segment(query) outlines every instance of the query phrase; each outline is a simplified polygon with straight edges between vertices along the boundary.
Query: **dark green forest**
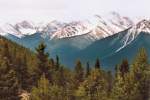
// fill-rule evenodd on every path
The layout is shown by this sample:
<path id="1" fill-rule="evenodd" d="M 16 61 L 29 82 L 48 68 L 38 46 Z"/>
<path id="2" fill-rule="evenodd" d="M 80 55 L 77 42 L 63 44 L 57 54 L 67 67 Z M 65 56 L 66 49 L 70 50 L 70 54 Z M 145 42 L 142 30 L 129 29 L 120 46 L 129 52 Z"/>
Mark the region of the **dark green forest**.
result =
<path id="1" fill-rule="evenodd" d="M 95 65 L 90 65 L 90 60 L 86 65 L 86 66 L 82 64 L 79 58 L 75 63 L 73 69 L 69 69 L 69 67 L 63 65 L 60 61 L 59 55 L 54 58 L 50 58 L 50 54 L 45 52 L 46 46 L 43 42 L 36 48 L 36 52 L 30 51 L 30 50 L 11 41 L 0 36 L 0 100 L 150 100 L 150 66 L 145 48 L 141 48 L 138 53 L 130 64 L 127 59 L 123 59 L 118 65 L 114 66 L 115 68 L 113 72 L 109 71 L 103 70 L 99 58 L 95 58 Z"/>

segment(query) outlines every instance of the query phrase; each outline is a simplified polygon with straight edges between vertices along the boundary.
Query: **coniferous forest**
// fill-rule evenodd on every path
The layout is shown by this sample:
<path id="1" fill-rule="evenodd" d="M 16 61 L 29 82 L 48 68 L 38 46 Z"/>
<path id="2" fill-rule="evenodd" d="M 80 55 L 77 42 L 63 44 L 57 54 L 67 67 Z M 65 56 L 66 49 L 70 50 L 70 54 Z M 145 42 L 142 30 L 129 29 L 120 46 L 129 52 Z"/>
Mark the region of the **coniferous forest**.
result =
<path id="1" fill-rule="evenodd" d="M 148 56 L 145 49 L 141 48 L 138 53 L 130 64 L 127 59 L 122 59 L 121 63 L 115 66 L 115 71 L 109 71 L 103 70 L 103 66 L 101 66 L 100 60 L 98 57 L 95 61 L 95 65 L 90 65 L 90 60 L 85 67 L 79 59 L 77 60 L 72 70 L 68 67 L 63 65 L 60 61 L 59 55 L 54 58 L 50 58 L 50 54 L 45 51 L 46 46 L 43 42 L 36 48 L 36 52 L 30 51 L 30 50 L 11 41 L 0 36 L 0 100 L 150 100 L 150 65 L 148 61 Z"/>

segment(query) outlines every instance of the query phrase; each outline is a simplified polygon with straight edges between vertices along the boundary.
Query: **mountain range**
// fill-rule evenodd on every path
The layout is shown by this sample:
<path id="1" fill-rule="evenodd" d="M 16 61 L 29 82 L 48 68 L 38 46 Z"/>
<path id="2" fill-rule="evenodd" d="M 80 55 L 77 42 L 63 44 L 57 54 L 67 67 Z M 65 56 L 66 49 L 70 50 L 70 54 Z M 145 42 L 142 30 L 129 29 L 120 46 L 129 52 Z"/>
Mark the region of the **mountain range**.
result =
<path id="1" fill-rule="evenodd" d="M 51 57 L 56 57 L 54 56 L 59 55 L 62 63 L 65 65 L 73 67 L 75 62 L 74 61 L 78 59 L 80 59 L 84 64 L 88 61 L 90 61 L 92 65 L 93 64 L 96 58 L 100 58 L 102 67 L 103 66 L 107 69 L 113 69 L 115 65 L 119 63 L 122 59 L 127 58 L 131 63 L 131 60 L 136 54 L 139 48 L 144 47 L 148 51 L 148 55 L 150 55 L 150 21 L 144 19 L 137 23 L 135 23 L 129 18 L 120 16 L 117 12 L 113 12 L 107 16 L 103 16 L 95 15 L 92 19 L 81 21 L 74 21 L 67 23 L 56 21 L 52 21 L 48 23 L 41 24 L 36 24 L 32 22 L 27 21 L 23 21 L 15 24 L 9 24 L 7 23 L 3 25 L 0 25 L 0 35 L 1 35 L 9 39 L 34 51 L 35 49 L 41 41 L 45 42 L 47 46 L 47 52 L 49 52 Z"/>

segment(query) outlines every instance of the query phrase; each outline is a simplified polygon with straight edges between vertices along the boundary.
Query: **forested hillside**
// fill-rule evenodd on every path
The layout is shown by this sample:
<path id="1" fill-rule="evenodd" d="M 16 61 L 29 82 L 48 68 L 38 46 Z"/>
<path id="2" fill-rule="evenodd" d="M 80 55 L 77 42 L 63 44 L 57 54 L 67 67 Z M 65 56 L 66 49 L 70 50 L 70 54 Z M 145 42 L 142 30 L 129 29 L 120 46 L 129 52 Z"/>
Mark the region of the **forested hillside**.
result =
<path id="1" fill-rule="evenodd" d="M 59 55 L 54 58 L 50 58 L 50 54 L 45 52 L 46 46 L 43 42 L 37 47 L 35 53 L 25 48 L 2 37 L 0 37 L 0 100 L 59 100 L 150 100 L 150 67 L 147 54 L 144 48 L 140 48 L 139 52 L 130 65 L 127 59 L 123 59 L 122 62 L 115 67 L 115 72 L 107 71 L 103 70 L 103 66 L 101 66 L 99 58 L 96 58 L 95 65 L 91 65 L 89 60 L 86 66 L 83 66 L 81 61 L 78 59 L 75 64 L 73 70 L 67 69 L 69 68 L 60 63 Z"/>

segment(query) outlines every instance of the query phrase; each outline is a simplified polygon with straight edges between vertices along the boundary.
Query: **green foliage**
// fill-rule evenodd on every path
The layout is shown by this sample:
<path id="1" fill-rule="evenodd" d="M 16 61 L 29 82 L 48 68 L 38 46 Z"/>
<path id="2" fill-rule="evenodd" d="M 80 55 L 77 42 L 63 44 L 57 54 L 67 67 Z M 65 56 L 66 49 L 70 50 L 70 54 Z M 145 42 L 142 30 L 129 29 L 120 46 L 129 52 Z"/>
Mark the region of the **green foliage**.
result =
<path id="1" fill-rule="evenodd" d="M 116 73 L 115 81 L 113 89 L 112 96 L 114 99 L 115 100 L 149 100 L 150 83 L 150 73 L 149 75 L 150 69 L 149 71 L 150 67 L 148 61 L 147 55 L 145 49 L 143 48 L 141 48 L 135 59 L 131 65 L 130 71 L 128 73 L 128 70 L 124 76 L 121 69 L 120 71 L 120 65 L 117 70 Z"/>
<path id="2" fill-rule="evenodd" d="M 127 97 L 125 89 L 125 83 L 121 73 L 118 67 L 116 74 L 113 88 L 112 93 L 112 98 L 115 100 L 127 100 L 126 97 Z"/>
<path id="3" fill-rule="evenodd" d="M 81 63 L 80 60 L 77 60 L 75 68 L 75 77 L 74 75 L 75 78 L 74 79 L 77 87 L 82 81 L 83 83 L 84 77 L 84 68 L 83 68 Z"/>
<path id="4" fill-rule="evenodd" d="M 19 84 L 20 84 L 20 88 L 26 90 L 24 89 L 28 89 L 31 88 L 27 85 L 30 84 L 30 79 L 29 81 L 30 78 L 28 70 L 26 63 L 26 57 L 25 56 L 23 57 L 24 56 L 16 56 L 16 60 L 15 65 L 17 65 L 13 68 L 15 69 Z M 24 58 L 22 59 L 21 57 L 22 57 Z"/>
<path id="5" fill-rule="evenodd" d="M 76 93 L 77 98 L 78 98 L 77 100 L 81 98 L 84 100 L 99 100 L 101 97 L 101 100 L 108 100 L 107 98 L 107 94 L 108 84 L 105 78 L 104 77 L 104 73 L 100 71 L 97 69 L 93 69 L 91 72 L 91 74 L 88 78 L 88 79 L 84 81 L 78 89 Z"/>
<path id="6" fill-rule="evenodd" d="M 122 61 L 119 67 L 120 72 L 122 77 L 124 78 L 125 76 L 129 71 L 129 66 L 128 61 L 129 60 L 126 59 L 122 60 Z"/>
<path id="7" fill-rule="evenodd" d="M 88 77 L 90 74 L 91 69 L 90 68 L 89 62 L 87 62 L 86 68 L 86 72 L 85 77 Z"/>
<path id="8" fill-rule="evenodd" d="M 40 80 L 39 79 L 38 86 L 37 87 L 33 87 L 33 88 L 31 92 L 31 100 L 64 100 L 65 98 L 63 90 L 63 88 L 57 85 L 53 85 L 49 83 L 48 79 L 46 79 L 44 75 L 43 75 Z"/>
<path id="9" fill-rule="evenodd" d="M 36 48 L 36 53 L 31 52 L 31 51 L 8 40 L 0 36 L 0 100 L 20 100 L 19 95 L 23 93 L 29 94 L 31 100 L 149 100 L 150 88 L 150 66 L 148 61 L 148 57 L 144 48 L 141 49 L 131 64 L 129 64 L 127 59 L 122 60 L 121 64 L 117 65 L 115 72 L 114 74 L 109 71 L 104 71 L 100 65 L 99 59 L 96 60 L 94 67 L 90 67 L 89 62 L 87 62 L 85 70 L 80 60 L 76 62 L 74 70 L 71 70 L 61 64 L 60 61 L 59 56 L 56 56 L 57 59 L 49 58 L 49 54 L 45 52 L 46 48 L 46 44 L 42 43 Z"/>
<path id="10" fill-rule="evenodd" d="M 19 89 L 18 86 L 19 86 L 15 71 L 11 69 L 10 68 L 9 63 L 8 65 L 7 59 L 4 59 L 4 61 L 1 61 L 0 66 L 0 100 L 19 100 L 18 93 L 19 93 Z"/>
<path id="11" fill-rule="evenodd" d="M 150 86 L 150 66 L 149 66 L 147 54 L 145 49 L 143 48 L 141 49 L 140 50 L 131 67 L 131 74 L 133 78 L 132 81 L 133 81 L 133 85 L 136 85 L 138 93 L 135 94 L 140 95 L 136 97 L 139 99 L 140 98 L 142 100 L 148 100 L 149 96 Z"/>
<path id="12" fill-rule="evenodd" d="M 58 70 L 60 66 L 59 58 L 57 54 L 56 59 L 55 69 Z"/>
<path id="13" fill-rule="evenodd" d="M 48 64 L 48 55 L 50 54 L 46 53 L 45 54 L 46 45 L 44 43 L 40 43 L 42 44 L 38 44 L 40 45 L 36 48 L 37 54 L 36 53 L 38 60 L 38 67 L 37 65 L 38 69 L 37 67 L 37 72 L 39 75 L 37 76 L 41 77 L 41 75 L 45 74 L 47 78 L 48 74 L 49 67 Z"/>
<path id="14" fill-rule="evenodd" d="M 50 100 L 51 96 L 50 91 L 50 85 L 49 81 L 45 78 L 45 75 L 43 75 L 38 82 L 38 86 L 37 87 L 33 87 L 32 91 L 31 92 L 31 100 Z"/>

